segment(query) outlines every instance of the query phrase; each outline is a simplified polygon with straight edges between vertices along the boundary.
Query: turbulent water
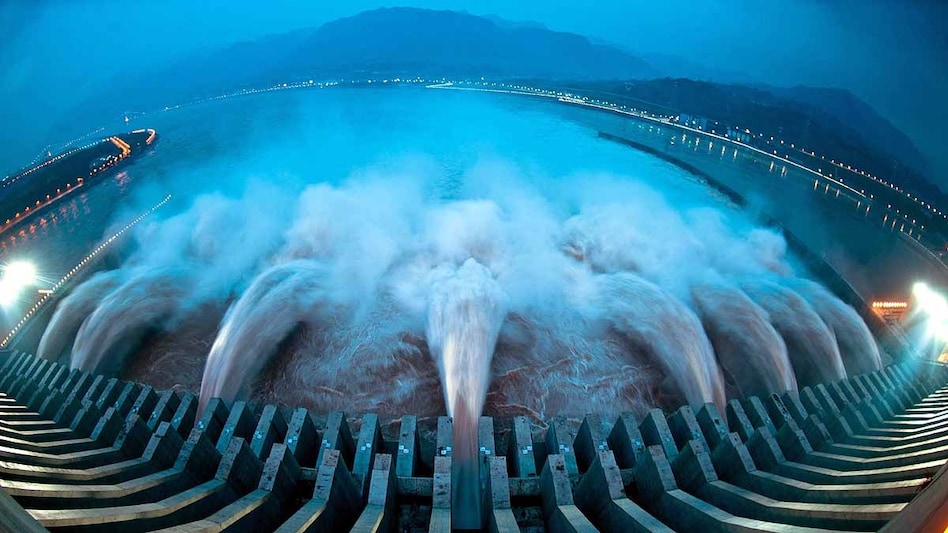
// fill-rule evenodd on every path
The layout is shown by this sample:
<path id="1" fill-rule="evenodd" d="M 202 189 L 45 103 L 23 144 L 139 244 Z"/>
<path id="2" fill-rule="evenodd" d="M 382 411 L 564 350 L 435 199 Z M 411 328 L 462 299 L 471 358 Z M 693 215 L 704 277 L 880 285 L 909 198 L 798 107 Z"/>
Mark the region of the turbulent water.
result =
<path id="1" fill-rule="evenodd" d="M 201 408 L 210 398 L 217 397 L 232 400 L 248 386 L 275 354 L 281 341 L 301 322 L 312 320 L 314 307 L 320 303 L 325 292 L 323 288 L 323 274 L 317 263 L 310 261 L 294 261 L 270 268 L 258 276 L 226 314 L 208 356 L 201 384 Z"/>
<path id="2" fill-rule="evenodd" d="M 445 267 L 434 270 L 427 316 L 426 338 L 431 353 L 439 367 L 449 416 L 453 417 L 453 468 L 456 472 L 455 478 L 461 482 L 452 484 L 452 500 L 462 509 L 472 510 L 476 519 L 480 507 L 480 478 L 477 474 L 478 452 L 478 423 L 487 394 L 490 377 L 491 362 L 500 329 L 505 316 L 505 296 L 489 270 L 472 259 L 468 259 L 459 268 Z"/>
<path id="3" fill-rule="evenodd" d="M 632 343 L 650 351 L 650 356 L 662 366 L 682 393 L 687 403 L 695 406 L 710 402 L 716 403 L 723 411 L 725 401 L 723 381 L 711 345 L 697 317 L 686 305 L 655 285 L 633 274 L 623 273 L 600 276 L 599 305 L 603 310 L 603 316 Z"/>
<path id="4" fill-rule="evenodd" d="M 73 291 L 59 303 L 40 341 L 36 354 L 40 357 L 52 360 L 69 359 L 70 353 L 75 336 L 86 317 L 96 310 L 105 294 L 113 289 L 118 283 L 118 271 L 108 271 L 96 275 Z"/>
<path id="5" fill-rule="evenodd" d="M 138 272 L 128 280 L 104 295 L 93 312 L 84 319 L 76 334 L 71 356 L 71 366 L 80 370 L 101 372 L 110 375 L 119 374 L 124 364 L 124 359 L 137 348 L 139 343 L 149 331 L 162 329 L 176 310 L 179 303 L 189 287 L 176 273 L 162 268 Z M 63 315 L 65 324 L 75 324 L 77 319 Z M 73 313 L 84 309 L 73 309 Z"/>
<path id="6" fill-rule="evenodd" d="M 847 374 L 841 358 L 835 335 L 806 299 L 791 289 L 772 281 L 756 281 L 745 283 L 744 288 L 751 298 L 770 315 L 771 322 L 786 343 L 789 357 L 794 369 L 799 386 L 812 386 L 821 383 L 834 382 L 845 378 Z"/>
<path id="7" fill-rule="evenodd" d="M 203 122 L 230 125 L 228 143 L 190 167 L 171 166 L 153 186 L 178 193 L 173 214 L 141 223 L 122 267 L 76 288 L 59 306 L 43 338 L 42 355 L 57 358 L 73 340 L 71 365 L 118 374 L 139 356 L 136 347 L 148 338 L 171 344 L 209 320 L 218 324 L 213 338 L 181 339 L 204 364 L 200 398 L 258 396 L 317 409 L 453 415 L 457 450 L 476 453 L 476 423 L 481 414 L 525 414 L 539 420 L 562 413 L 635 411 L 678 404 L 724 403 L 727 396 L 778 392 L 879 367 L 879 353 L 870 334 L 853 310 L 797 272 L 780 232 L 757 226 L 747 216 L 724 205 L 685 172 L 643 154 L 596 139 L 589 131 L 539 110 L 511 108 L 477 96 L 384 92 L 343 102 L 337 94 L 314 101 L 295 96 L 281 107 L 253 111 L 245 124 L 234 107 L 194 109 L 194 130 L 168 128 L 162 150 L 186 149 L 188 140 L 213 133 L 200 129 Z M 265 128 L 266 120 L 284 120 L 281 128 Z M 206 309 L 227 309 L 223 315 L 204 313 Z"/>
<path id="8" fill-rule="evenodd" d="M 877 371 L 883 368 L 879 350 L 866 325 L 853 308 L 845 304 L 835 297 L 825 288 L 813 282 L 802 280 L 796 288 L 811 304 L 824 323 L 831 329 L 836 339 L 842 361 L 847 374 L 855 375 Z"/>
<path id="9" fill-rule="evenodd" d="M 797 389 L 797 382 L 789 358 L 785 342 L 771 323 L 768 313 L 734 285 L 700 285 L 694 287 L 692 294 L 695 304 L 720 366 L 740 396 L 765 395 Z"/>

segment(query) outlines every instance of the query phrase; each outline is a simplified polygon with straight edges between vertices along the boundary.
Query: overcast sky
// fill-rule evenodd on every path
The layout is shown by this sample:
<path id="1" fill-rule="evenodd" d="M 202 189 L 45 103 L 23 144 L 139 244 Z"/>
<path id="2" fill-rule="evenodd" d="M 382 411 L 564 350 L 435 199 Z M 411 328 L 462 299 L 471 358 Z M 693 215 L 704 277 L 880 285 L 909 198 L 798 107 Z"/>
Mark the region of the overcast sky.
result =
<path id="1" fill-rule="evenodd" d="M 175 0 L 148 2 L 7 0 L 0 3 L 0 122 L 14 127 L 0 128 L 0 141 L 15 149 L 0 151 L 0 173 L 26 161 L 12 159 L 58 138 L 50 131 L 41 140 L 35 135 L 17 135 L 17 126 L 32 131 L 57 113 L 62 113 L 93 92 L 99 84 L 123 72 L 228 43 L 312 26 L 377 7 L 398 5 L 461 10 L 480 15 L 495 14 L 508 19 L 541 22 L 551 29 L 574 32 L 617 43 L 633 52 L 681 56 L 712 69 L 741 72 L 763 83 L 841 87 L 851 90 L 909 135 L 930 160 L 938 182 L 948 189 L 948 9 L 948 2 L 907 0 L 795 0 L 611 1 L 548 0 L 544 2 L 410 0 L 388 3 L 359 0 L 332 3 L 318 0 L 217 1 Z"/>

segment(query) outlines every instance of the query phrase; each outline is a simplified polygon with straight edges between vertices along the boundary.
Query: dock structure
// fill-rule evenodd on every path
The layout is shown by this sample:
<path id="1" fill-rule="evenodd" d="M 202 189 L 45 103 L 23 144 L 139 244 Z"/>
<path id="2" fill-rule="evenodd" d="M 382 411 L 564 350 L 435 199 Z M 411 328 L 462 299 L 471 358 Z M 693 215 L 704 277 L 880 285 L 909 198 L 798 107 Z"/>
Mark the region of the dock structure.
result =
<path id="1" fill-rule="evenodd" d="M 908 359 L 875 372 L 782 394 L 730 400 L 723 413 L 713 404 L 685 406 L 671 412 L 592 414 L 573 420 L 558 417 L 541 425 L 524 417 L 480 420 L 479 443 L 482 530 L 498 532 L 534 531 L 687 532 L 945 531 L 948 519 L 948 366 Z M 23 353 L 1 352 L 0 357 L 0 532 L 65 531 L 105 533 L 130 531 L 219 532 L 458 531 L 453 527 L 451 419 L 438 420 L 435 435 L 424 435 L 419 418 L 405 415 L 394 438 L 384 437 L 377 415 L 317 414 L 301 408 L 212 400 L 200 414 L 194 395 L 89 374 Z"/>

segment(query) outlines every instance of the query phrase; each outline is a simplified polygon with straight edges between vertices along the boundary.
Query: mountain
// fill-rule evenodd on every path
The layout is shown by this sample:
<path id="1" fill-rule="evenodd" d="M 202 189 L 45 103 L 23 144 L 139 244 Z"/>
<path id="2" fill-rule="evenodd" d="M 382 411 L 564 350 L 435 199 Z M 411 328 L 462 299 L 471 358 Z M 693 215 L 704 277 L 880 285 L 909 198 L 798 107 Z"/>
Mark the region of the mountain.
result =
<path id="1" fill-rule="evenodd" d="M 651 53 L 640 56 L 658 72 L 660 78 L 684 78 L 725 83 L 752 84 L 755 80 L 749 75 L 739 71 L 708 67 L 687 57 L 656 53 Z"/>
<path id="2" fill-rule="evenodd" d="M 302 52 L 312 59 L 304 66 L 315 72 L 349 72 L 361 70 L 384 72 L 397 72 L 421 67 L 433 74 L 440 72 L 470 73 L 475 72 L 496 76 L 532 76 L 557 79 L 614 79 L 643 77 L 651 74 L 650 68 L 642 60 L 611 47 L 596 45 L 580 35 L 553 31 L 533 25 L 499 25 L 490 19 L 452 11 L 438 11 L 404 8 L 390 8 L 371 11 L 325 24 L 314 33 Z"/>
<path id="3" fill-rule="evenodd" d="M 925 160 L 909 139 L 866 104 L 847 91 L 802 87 L 786 88 L 719 83 L 681 78 L 659 78 L 645 80 L 576 82 L 567 85 L 572 92 L 595 98 L 605 94 L 613 102 L 665 114 L 685 114 L 707 118 L 722 125 L 737 127 L 792 142 L 804 147 L 885 178 L 896 179 L 900 185 L 932 201 L 945 199 L 943 192 L 927 178 Z"/>
<path id="4" fill-rule="evenodd" d="M 431 77 L 474 76 L 585 80 L 596 79 L 633 79 L 653 76 L 655 72 L 646 62 L 613 46 L 594 43 L 580 35 L 553 31 L 533 23 L 515 23 L 458 12 L 405 8 L 383 8 L 330 22 L 318 27 L 241 43 L 212 52 L 194 56 L 141 78 L 121 80 L 112 87 L 122 87 L 123 96 L 130 94 L 127 88 L 148 87 L 147 93 L 132 92 L 143 96 L 161 95 L 163 103 L 177 99 L 214 94 L 239 88 L 291 80 L 314 79 L 414 76 Z"/>
<path id="5" fill-rule="evenodd" d="M 483 17 L 495 23 L 498 27 L 511 29 L 525 27 L 537 29 L 548 29 L 546 25 L 536 21 L 513 21 L 506 19 L 494 14 L 490 14 L 486 15 L 483 15 Z M 589 40 L 594 44 L 607 44 L 615 48 L 620 48 L 608 43 L 598 43 L 594 38 Z"/>
<path id="6" fill-rule="evenodd" d="M 781 88 L 750 84 L 742 74 L 708 70 L 689 60 L 660 55 L 643 58 L 622 47 L 575 34 L 553 31 L 535 22 L 510 22 L 495 16 L 482 17 L 460 12 L 404 8 L 385 8 L 365 12 L 316 27 L 257 39 L 198 54 L 140 76 L 130 74 L 112 81 L 101 96 L 81 106 L 84 112 L 115 115 L 126 110 L 144 110 L 253 87 L 303 80 L 427 77 L 513 79 L 541 80 L 558 84 L 640 80 L 632 85 L 640 99 L 695 114 L 740 124 L 777 128 L 784 135 L 810 145 L 841 149 L 839 158 L 854 161 L 885 176 L 899 175 L 906 166 L 927 175 L 928 165 L 908 138 L 854 95 L 844 90 L 801 87 Z M 681 78 L 715 80 L 702 86 Z M 669 72 L 685 72 L 673 76 L 675 82 L 663 81 Z"/>
<path id="7" fill-rule="evenodd" d="M 761 86 L 763 90 L 780 97 L 813 107 L 835 118 L 856 132 L 866 144 L 881 152 L 889 154 L 920 173 L 928 175 L 931 171 L 926 159 L 906 135 L 859 98 L 847 90 L 834 88 L 819 88 L 800 86 L 788 88 Z"/>

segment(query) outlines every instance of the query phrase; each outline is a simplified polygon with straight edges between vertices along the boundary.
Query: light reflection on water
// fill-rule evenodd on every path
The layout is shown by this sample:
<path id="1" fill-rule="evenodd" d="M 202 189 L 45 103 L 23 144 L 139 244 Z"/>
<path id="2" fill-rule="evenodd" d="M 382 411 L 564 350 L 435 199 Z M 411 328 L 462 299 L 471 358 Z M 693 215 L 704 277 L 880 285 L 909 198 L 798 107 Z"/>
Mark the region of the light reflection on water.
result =
<path id="1" fill-rule="evenodd" d="M 722 141 L 687 135 L 683 142 L 681 130 L 666 126 L 657 126 L 608 114 L 565 107 L 560 113 L 570 120 L 644 144 L 690 164 L 712 176 L 750 200 L 752 212 L 760 212 L 778 219 L 783 226 L 805 241 L 810 248 L 823 257 L 866 298 L 876 295 L 908 296 L 915 280 L 924 279 L 948 285 L 948 269 L 898 235 L 900 226 L 880 209 L 872 209 L 854 194 L 820 182 L 815 187 L 813 174 L 790 165 L 776 163 L 747 149 L 724 147 Z"/>

